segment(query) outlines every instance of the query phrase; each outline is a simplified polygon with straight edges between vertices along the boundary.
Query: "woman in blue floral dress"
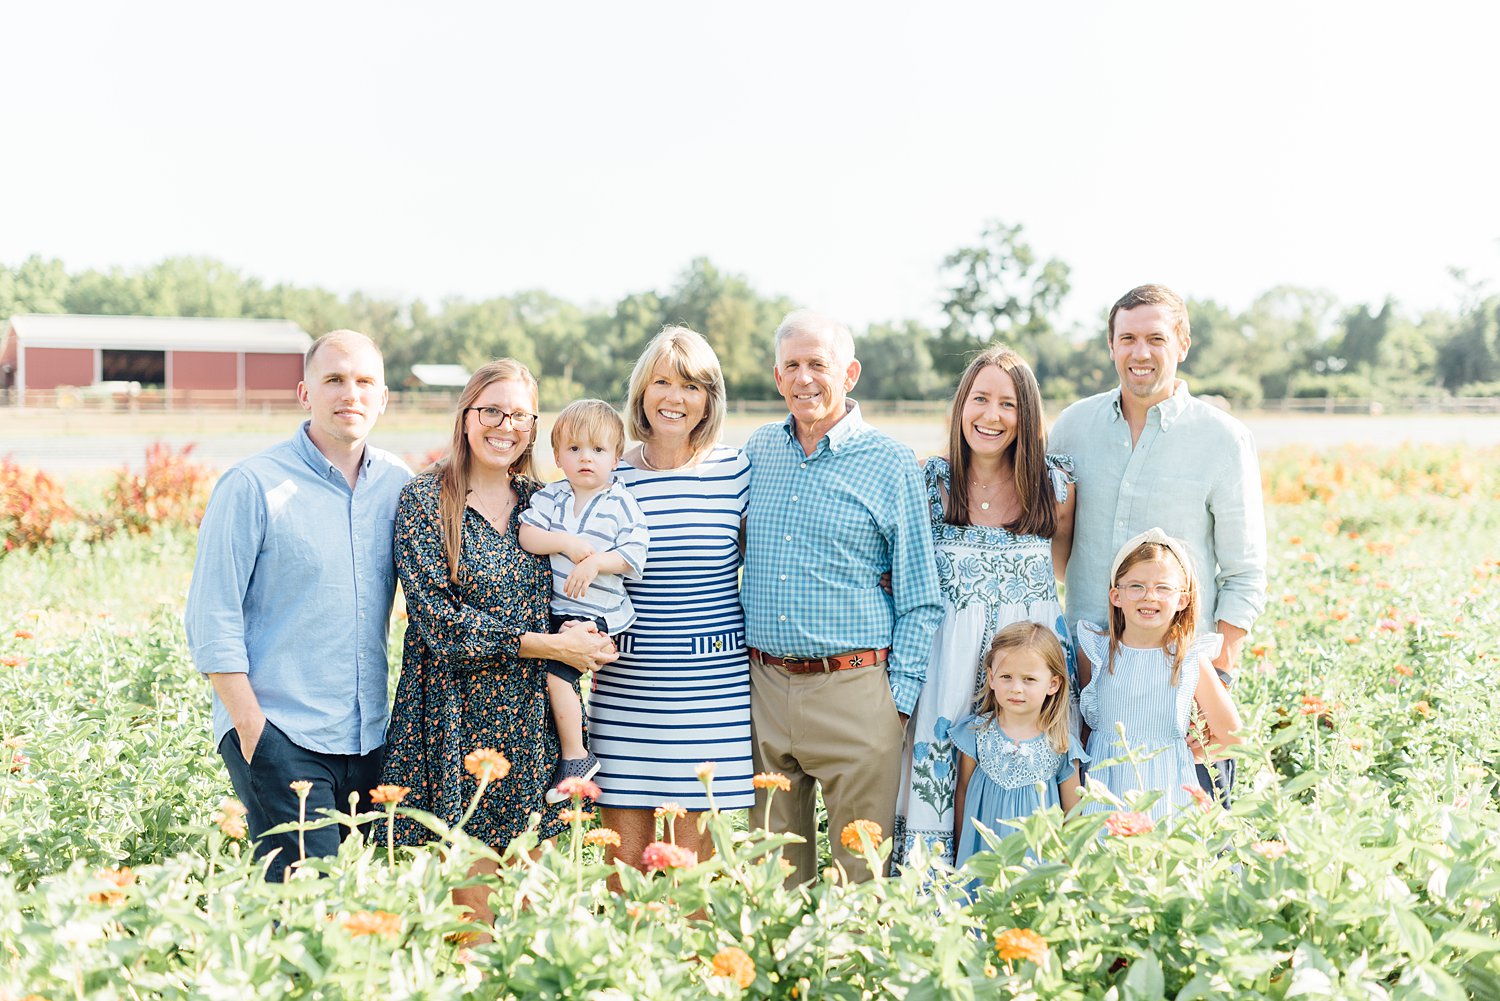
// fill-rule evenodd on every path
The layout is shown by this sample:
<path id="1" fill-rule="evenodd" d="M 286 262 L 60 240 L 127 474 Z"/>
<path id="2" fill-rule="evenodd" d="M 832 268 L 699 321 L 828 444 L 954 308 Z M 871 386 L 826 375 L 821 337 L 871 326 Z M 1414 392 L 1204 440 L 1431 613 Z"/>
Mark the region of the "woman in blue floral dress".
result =
<path id="1" fill-rule="evenodd" d="M 1044 417 L 1036 379 L 1026 362 L 1008 348 L 994 347 L 974 358 L 961 379 L 950 410 L 948 455 L 924 463 L 939 577 L 946 615 L 935 637 L 926 680 L 910 724 L 894 833 L 894 858 L 899 864 L 910 858 L 918 841 L 927 845 L 928 858 L 953 862 L 954 798 L 957 764 L 951 729 L 955 721 L 970 714 L 984 683 L 983 655 L 997 630 L 1015 621 L 1030 620 L 1054 629 L 1068 654 L 1069 677 L 1076 678 L 1071 645 L 1056 588 L 1071 549 L 1075 497 L 1071 458 L 1046 454 Z"/>

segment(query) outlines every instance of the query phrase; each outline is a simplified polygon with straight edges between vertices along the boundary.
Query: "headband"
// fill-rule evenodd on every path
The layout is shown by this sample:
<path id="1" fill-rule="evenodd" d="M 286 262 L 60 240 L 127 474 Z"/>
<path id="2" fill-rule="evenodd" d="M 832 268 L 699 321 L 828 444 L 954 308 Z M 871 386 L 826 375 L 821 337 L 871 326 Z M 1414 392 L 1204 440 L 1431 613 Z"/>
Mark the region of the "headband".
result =
<path id="1" fill-rule="evenodd" d="M 1115 585 L 1121 565 L 1129 555 L 1144 544 L 1153 543 L 1161 545 L 1172 553 L 1180 564 L 1185 576 L 1191 581 L 1193 575 L 1192 566 L 1184 543 L 1167 535 L 1160 528 L 1154 527 L 1128 540 L 1118 551 L 1113 560 L 1109 578 L 1111 588 Z"/>

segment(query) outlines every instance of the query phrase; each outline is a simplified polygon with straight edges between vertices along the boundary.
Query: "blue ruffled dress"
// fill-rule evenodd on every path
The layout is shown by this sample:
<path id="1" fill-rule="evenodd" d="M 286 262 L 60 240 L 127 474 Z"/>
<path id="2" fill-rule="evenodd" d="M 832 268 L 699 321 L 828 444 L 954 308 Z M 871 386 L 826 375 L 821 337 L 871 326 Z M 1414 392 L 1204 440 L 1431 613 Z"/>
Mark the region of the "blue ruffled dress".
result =
<path id="1" fill-rule="evenodd" d="M 1057 753 L 1044 734 L 1018 743 L 1007 736 L 992 716 L 969 715 L 955 723 L 950 732 L 955 749 L 978 762 L 965 793 L 963 826 L 955 848 L 955 865 L 961 865 L 970 856 L 989 847 L 975 826 L 976 821 L 1002 837 L 1011 831 L 1002 821 L 1024 818 L 1052 806 L 1060 806 L 1058 784 L 1073 774 L 1078 765 L 1090 759 L 1071 734 L 1067 754 Z"/>

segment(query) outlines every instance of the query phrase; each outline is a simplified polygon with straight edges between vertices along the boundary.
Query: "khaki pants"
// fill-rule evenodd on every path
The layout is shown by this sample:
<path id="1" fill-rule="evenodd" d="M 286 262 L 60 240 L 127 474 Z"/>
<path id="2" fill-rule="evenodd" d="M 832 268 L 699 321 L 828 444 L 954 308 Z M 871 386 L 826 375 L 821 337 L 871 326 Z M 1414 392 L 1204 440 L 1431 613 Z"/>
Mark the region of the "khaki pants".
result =
<path id="1" fill-rule="evenodd" d="M 791 782 L 790 793 L 777 791 L 771 801 L 771 830 L 801 835 L 807 842 L 785 847 L 783 856 L 797 868 L 791 879 L 800 883 L 817 877 L 815 784 L 821 784 L 828 816 L 833 858 L 844 866 L 852 879 L 865 880 L 872 875 L 862 857 L 844 850 L 839 840 L 844 826 L 855 819 L 868 819 L 880 824 L 883 837 L 891 837 L 900 777 L 905 730 L 894 704 L 884 664 L 827 673 L 796 674 L 750 659 L 753 756 L 757 772 L 783 772 Z M 751 827 L 764 823 L 767 791 L 758 789 Z"/>

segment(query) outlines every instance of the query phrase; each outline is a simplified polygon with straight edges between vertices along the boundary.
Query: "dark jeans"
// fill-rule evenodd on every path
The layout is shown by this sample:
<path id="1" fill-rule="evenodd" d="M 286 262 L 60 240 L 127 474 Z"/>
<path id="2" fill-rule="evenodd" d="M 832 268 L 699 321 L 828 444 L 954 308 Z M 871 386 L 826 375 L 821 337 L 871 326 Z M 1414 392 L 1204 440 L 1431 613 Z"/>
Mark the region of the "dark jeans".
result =
<path id="1" fill-rule="evenodd" d="M 268 719 L 249 764 L 244 759 L 237 731 L 231 728 L 218 746 L 236 794 L 246 808 L 246 822 L 251 839 L 258 839 L 254 856 L 259 859 L 275 851 L 266 874 L 269 880 L 282 881 L 287 866 L 299 858 L 298 834 L 294 831 L 262 838 L 261 833 L 270 828 L 299 820 L 299 797 L 289 784 L 302 779 L 313 783 L 306 800 L 305 814 L 308 820 L 320 819 L 319 808 L 348 812 L 351 792 L 360 795 L 359 810 L 370 807 L 369 792 L 379 782 L 384 756 L 383 746 L 365 755 L 322 754 L 297 746 Z M 335 855 L 347 829 L 339 824 L 304 833 L 304 843 L 308 856 Z"/>
<path id="2" fill-rule="evenodd" d="M 1201 763 L 1195 765 L 1200 786 L 1206 792 L 1216 797 L 1224 808 L 1229 808 L 1232 801 L 1232 788 L 1234 780 L 1236 763 L 1234 759 L 1222 759 L 1214 762 L 1214 770 L 1217 774 L 1217 782 L 1211 773 L 1209 768 Z"/>
<path id="3" fill-rule="evenodd" d="M 559 616 L 552 613 L 549 617 L 551 632 L 555 634 L 561 630 L 563 623 L 570 621 L 592 621 L 601 634 L 608 635 L 608 628 L 603 619 L 580 614 Z M 575 685 L 582 678 L 582 672 L 571 666 L 555 660 L 548 660 L 544 662 L 547 673 L 561 678 Z"/>

